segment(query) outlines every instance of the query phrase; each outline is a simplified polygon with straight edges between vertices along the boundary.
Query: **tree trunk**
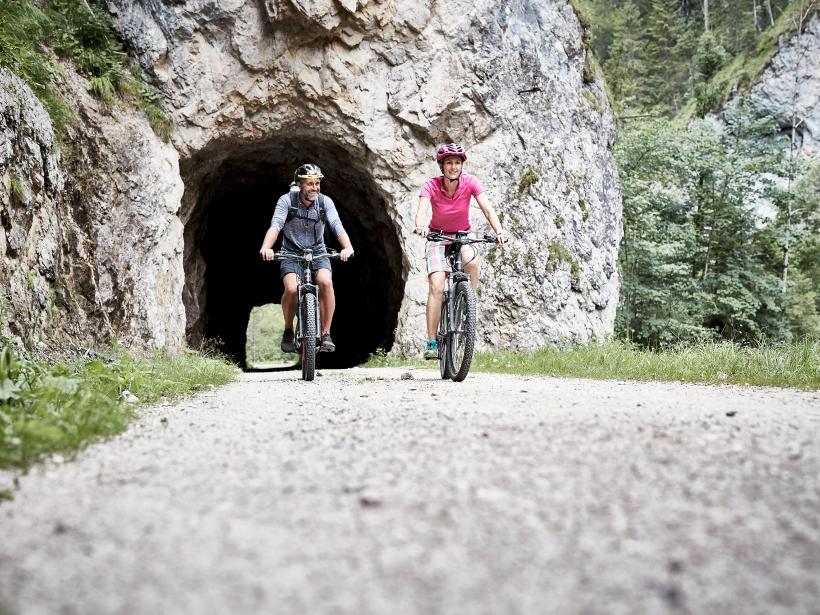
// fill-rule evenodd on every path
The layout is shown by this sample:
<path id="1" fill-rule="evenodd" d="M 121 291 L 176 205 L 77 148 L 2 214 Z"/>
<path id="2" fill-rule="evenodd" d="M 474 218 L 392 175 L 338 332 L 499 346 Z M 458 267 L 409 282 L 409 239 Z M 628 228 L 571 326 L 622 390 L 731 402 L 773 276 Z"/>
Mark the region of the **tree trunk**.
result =
<path id="1" fill-rule="evenodd" d="M 761 30 L 758 17 L 758 11 L 757 0 L 753 0 L 753 19 L 755 31 L 759 34 Z"/>
<path id="2" fill-rule="evenodd" d="M 767 12 L 770 22 L 770 26 L 774 25 L 773 13 L 772 11 L 771 0 L 764 0 L 764 4 L 766 8 Z"/>
<path id="3" fill-rule="evenodd" d="M 710 31 L 709 15 L 709 0 L 703 0 L 703 7 L 704 29 L 705 33 Z"/>

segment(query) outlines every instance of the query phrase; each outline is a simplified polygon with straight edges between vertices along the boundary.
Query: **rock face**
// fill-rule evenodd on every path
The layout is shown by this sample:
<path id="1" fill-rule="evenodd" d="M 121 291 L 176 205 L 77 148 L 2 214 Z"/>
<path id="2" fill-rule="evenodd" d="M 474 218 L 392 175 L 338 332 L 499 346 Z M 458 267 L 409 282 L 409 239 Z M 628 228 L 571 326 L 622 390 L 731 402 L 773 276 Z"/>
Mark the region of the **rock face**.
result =
<path id="1" fill-rule="evenodd" d="M 356 263 L 336 266 L 339 330 L 344 346 L 361 342 L 358 359 L 380 346 L 416 352 L 423 337 L 426 287 L 422 240 L 411 235 L 421 182 L 439 172 L 432 155 L 438 142 L 459 141 L 469 149 L 467 171 L 478 175 L 513 239 L 508 248 L 486 250 L 480 298 L 480 334 L 485 345 L 508 348 L 535 347 L 548 343 L 599 339 L 612 332 L 619 285 L 615 264 L 620 236 L 621 203 L 612 154 L 616 128 L 598 76 L 591 79 L 579 21 L 568 2 L 525 0 L 434 3 L 372 0 L 160 1 L 112 0 L 109 4 L 122 35 L 166 98 L 175 120 L 173 142 L 180 154 L 185 189 L 180 216 L 185 226 L 185 303 L 190 343 L 216 336 L 227 342 L 242 337 L 251 305 L 279 300 L 276 267 L 265 269 L 254 260 L 277 197 L 286 190 L 293 169 L 304 161 L 317 162 L 326 174 L 322 190 L 334 198 L 357 252 Z M 472 212 L 476 229 L 487 229 L 479 210 Z"/>
<path id="2" fill-rule="evenodd" d="M 806 22 L 805 27 L 799 32 L 785 40 L 781 40 L 779 49 L 751 90 L 751 97 L 764 114 L 774 116 L 784 131 L 791 132 L 792 120 L 794 116 L 796 144 L 803 155 L 812 158 L 820 158 L 820 13 L 815 12 Z"/>
<path id="3" fill-rule="evenodd" d="M 355 260 L 334 266 L 337 300 L 334 330 L 337 364 L 354 364 L 378 349 L 416 353 L 425 334 L 424 316 L 427 288 L 422 240 L 411 233 L 422 181 L 439 173 L 432 156 L 438 143 L 458 141 L 469 150 L 465 171 L 478 175 L 512 240 L 508 247 L 484 249 L 479 302 L 481 345 L 502 348 L 531 348 L 546 344 L 598 340 L 612 332 L 619 287 L 616 260 L 621 231 L 621 201 L 612 152 L 616 128 L 598 75 L 587 57 L 582 27 L 567 0 L 459 0 L 435 4 L 411 0 L 108 0 L 120 34 L 161 93 L 173 119 L 172 149 L 157 140 L 137 113 L 102 113 L 94 100 L 79 94 L 78 157 L 62 175 L 41 170 L 59 160 L 19 154 L 3 166 L 4 207 L 25 211 L 23 201 L 10 204 L 9 176 L 44 177 L 35 192 L 55 207 L 44 228 L 52 243 L 35 240 L 28 247 L 4 248 L 6 263 L 27 256 L 19 271 L 41 271 L 47 287 L 51 268 L 67 279 L 64 302 L 81 301 L 71 312 L 76 327 L 93 318 L 95 332 L 116 334 L 128 342 L 174 347 L 213 339 L 236 358 L 243 358 L 248 313 L 254 305 L 279 301 L 281 290 L 276 264 L 260 263 L 257 254 L 277 197 L 286 191 L 295 167 L 313 161 L 324 169 L 323 191 L 334 199 L 357 252 Z M 23 144 L 24 120 L 2 130 Z M 477 231 L 488 228 L 478 208 L 470 214 Z M 54 151 L 53 140 L 43 128 L 44 151 Z"/>
<path id="4" fill-rule="evenodd" d="M 183 342 L 184 313 L 179 302 L 184 278 L 181 263 L 182 226 L 176 216 L 183 189 L 176 151 L 156 138 L 146 120 L 132 113 L 108 113 L 86 91 L 88 85 L 67 66 L 62 67 L 66 78 L 64 95 L 80 120 L 70 132 L 63 153 L 57 144 L 49 115 L 25 83 L 0 67 L 0 218 L 4 230 L 0 235 L 0 287 L 3 297 L 2 334 L 30 346 L 81 347 L 117 338 L 134 347 L 180 346 Z"/>

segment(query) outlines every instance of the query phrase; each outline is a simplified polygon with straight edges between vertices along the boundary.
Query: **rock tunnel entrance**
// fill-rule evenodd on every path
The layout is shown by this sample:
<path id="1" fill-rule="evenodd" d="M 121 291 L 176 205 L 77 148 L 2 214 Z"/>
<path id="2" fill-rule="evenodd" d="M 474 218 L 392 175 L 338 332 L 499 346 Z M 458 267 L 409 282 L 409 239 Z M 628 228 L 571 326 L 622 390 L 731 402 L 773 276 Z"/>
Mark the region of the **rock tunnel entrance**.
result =
<path id="1" fill-rule="evenodd" d="M 351 367 L 364 361 L 372 352 L 391 348 L 403 294 L 406 268 L 397 229 L 390 217 L 383 197 L 353 153 L 333 143 L 291 136 L 257 145 L 241 145 L 215 153 L 202 152 L 181 164 L 187 192 L 183 210 L 185 229 L 185 299 L 188 344 L 193 347 L 209 346 L 217 348 L 245 367 L 246 332 L 251 310 L 256 306 L 280 302 L 283 290 L 278 263 L 262 262 L 258 252 L 279 197 L 287 191 L 296 167 L 311 161 L 323 168 L 322 192 L 332 198 L 355 249 L 355 257 L 347 262 L 333 261 L 333 276 L 337 304 L 331 331 L 338 350 L 333 354 L 319 354 L 318 367 Z M 328 247 L 340 248 L 328 229 L 325 236 Z"/>

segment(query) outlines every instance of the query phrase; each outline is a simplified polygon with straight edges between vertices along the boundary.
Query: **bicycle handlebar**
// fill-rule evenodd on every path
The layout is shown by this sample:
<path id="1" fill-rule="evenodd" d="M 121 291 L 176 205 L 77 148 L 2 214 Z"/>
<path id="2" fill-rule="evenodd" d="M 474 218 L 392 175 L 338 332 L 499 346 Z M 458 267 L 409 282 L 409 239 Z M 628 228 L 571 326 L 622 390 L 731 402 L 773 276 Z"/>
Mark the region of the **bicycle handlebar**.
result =
<path id="1" fill-rule="evenodd" d="M 309 257 L 304 254 L 289 252 L 278 252 L 274 253 L 275 260 L 288 260 L 311 261 L 326 257 L 330 259 L 340 258 L 342 253 L 334 251 L 332 252 L 328 252 L 315 254 L 311 253 Z M 352 259 L 355 253 L 348 257 Z"/>
<path id="2" fill-rule="evenodd" d="M 454 243 L 460 243 L 466 245 L 477 243 L 497 243 L 497 236 L 490 234 L 484 234 L 483 238 L 473 238 L 465 236 L 459 236 L 454 233 L 447 233 L 431 231 L 426 236 L 429 241 L 450 241 Z"/>

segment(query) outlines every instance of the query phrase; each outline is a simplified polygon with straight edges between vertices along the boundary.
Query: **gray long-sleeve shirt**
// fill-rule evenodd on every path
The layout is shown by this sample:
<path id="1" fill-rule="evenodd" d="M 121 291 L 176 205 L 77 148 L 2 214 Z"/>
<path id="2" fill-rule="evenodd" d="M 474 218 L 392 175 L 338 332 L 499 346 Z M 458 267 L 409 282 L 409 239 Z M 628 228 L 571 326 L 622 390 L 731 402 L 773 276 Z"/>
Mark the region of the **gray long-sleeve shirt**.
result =
<path id="1" fill-rule="evenodd" d="M 306 207 L 299 197 L 297 199 L 298 213 L 286 224 L 288 212 L 291 201 L 290 192 L 280 197 L 275 208 L 270 227 L 277 229 L 283 235 L 283 250 L 299 252 L 304 249 L 312 249 L 316 251 L 320 248 L 324 249 L 324 222 L 319 219 L 319 213 L 318 202 L 314 202 L 310 207 Z M 322 195 L 325 218 L 335 236 L 346 234 L 334 203 L 331 198 L 326 195 Z"/>

